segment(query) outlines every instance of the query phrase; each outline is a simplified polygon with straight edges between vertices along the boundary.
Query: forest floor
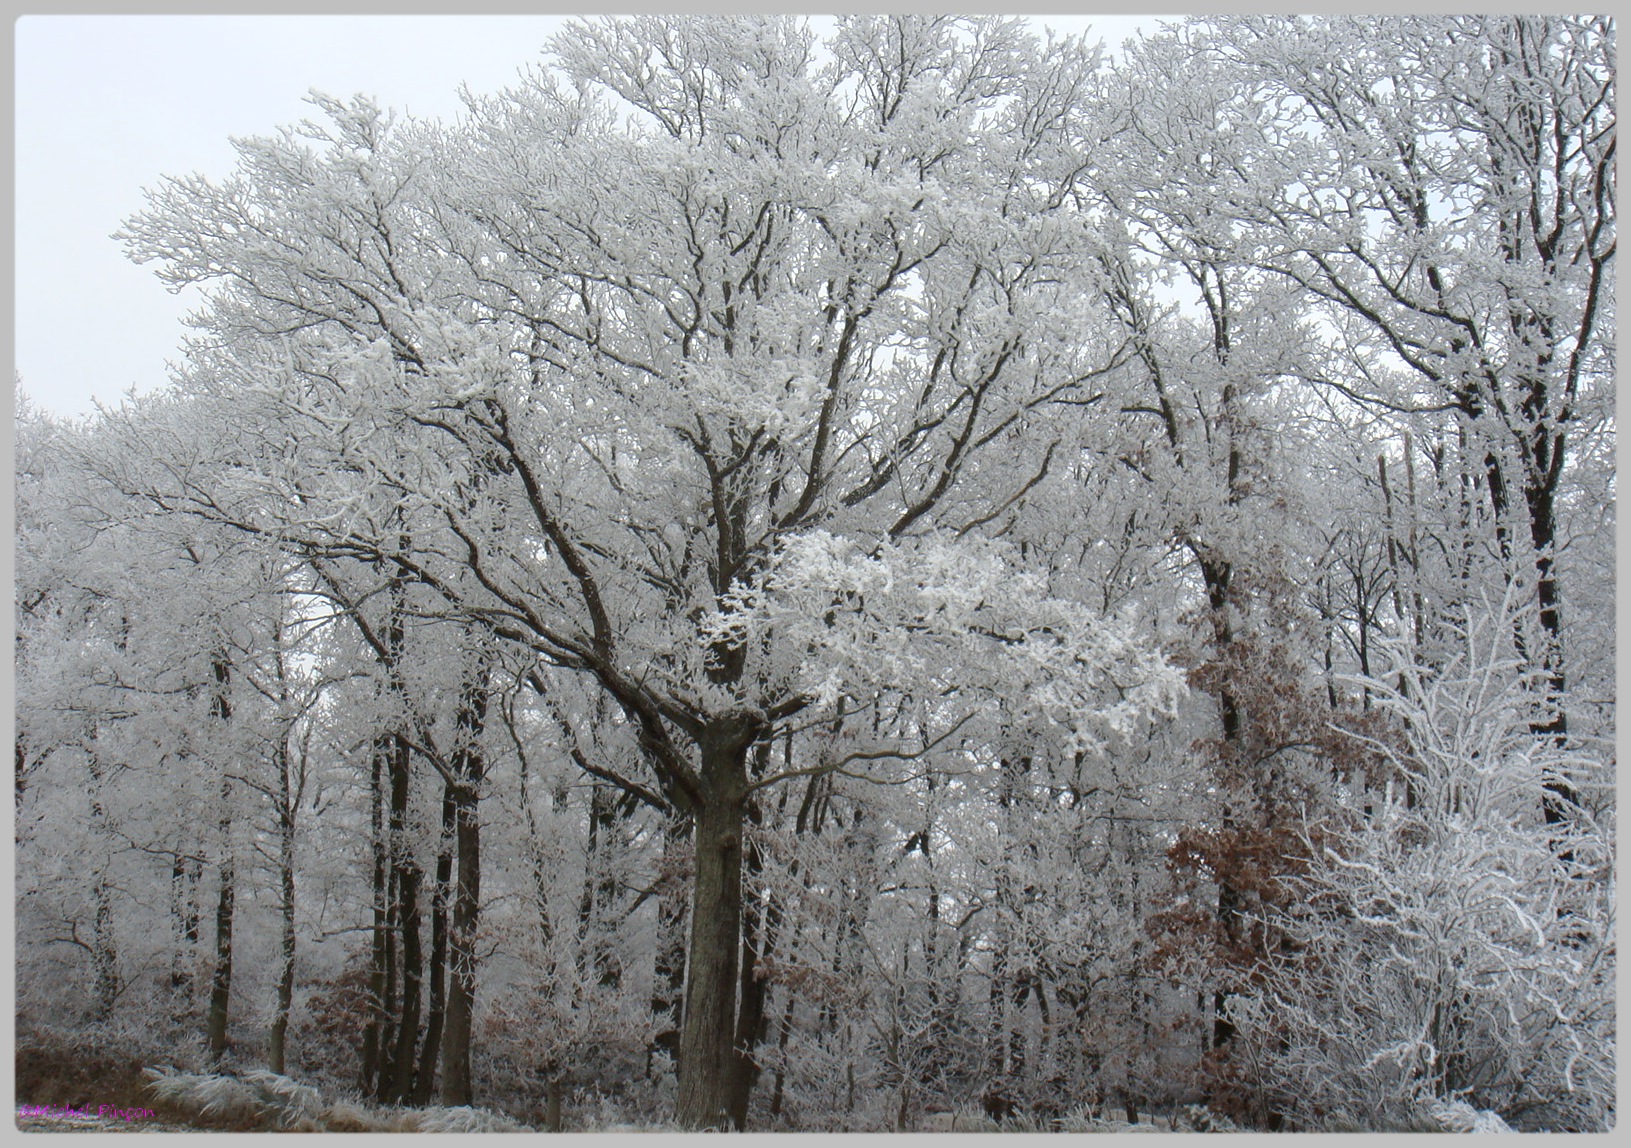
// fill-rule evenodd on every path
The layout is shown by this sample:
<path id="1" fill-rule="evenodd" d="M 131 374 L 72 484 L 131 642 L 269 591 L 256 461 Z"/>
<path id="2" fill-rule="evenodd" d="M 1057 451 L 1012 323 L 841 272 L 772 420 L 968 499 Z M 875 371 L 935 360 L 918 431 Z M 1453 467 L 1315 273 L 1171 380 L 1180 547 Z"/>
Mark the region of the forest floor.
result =
<path id="1" fill-rule="evenodd" d="M 20 1026 L 15 1049 L 16 1128 L 26 1132 L 87 1132 L 196 1131 L 182 1114 L 161 1110 L 147 1093 L 143 1052 L 115 1039 L 95 1045 L 54 1033 L 32 1032 Z M 22 1115 L 23 1109 L 75 1109 L 73 1115 Z M 134 1114 L 143 1111 L 155 1113 L 127 1121 L 113 1113 L 114 1108 Z M 89 1115 L 104 1110 L 106 1115 Z"/>

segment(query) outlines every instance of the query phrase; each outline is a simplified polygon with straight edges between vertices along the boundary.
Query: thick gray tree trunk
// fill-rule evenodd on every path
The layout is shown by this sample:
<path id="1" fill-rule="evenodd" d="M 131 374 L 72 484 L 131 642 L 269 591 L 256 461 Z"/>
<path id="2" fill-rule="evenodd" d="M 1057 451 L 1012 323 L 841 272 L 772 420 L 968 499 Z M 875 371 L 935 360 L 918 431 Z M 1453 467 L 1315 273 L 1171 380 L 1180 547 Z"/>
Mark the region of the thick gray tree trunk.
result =
<path id="1" fill-rule="evenodd" d="M 717 722 L 700 737 L 704 799 L 694 813 L 695 871 L 691 929 L 679 1061 L 678 1122 L 688 1130 L 728 1127 L 736 1069 L 735 1038 L 742 912 L 742 841 L 746 808 L 746 755 L 756 732 L 737 722 Z"/>

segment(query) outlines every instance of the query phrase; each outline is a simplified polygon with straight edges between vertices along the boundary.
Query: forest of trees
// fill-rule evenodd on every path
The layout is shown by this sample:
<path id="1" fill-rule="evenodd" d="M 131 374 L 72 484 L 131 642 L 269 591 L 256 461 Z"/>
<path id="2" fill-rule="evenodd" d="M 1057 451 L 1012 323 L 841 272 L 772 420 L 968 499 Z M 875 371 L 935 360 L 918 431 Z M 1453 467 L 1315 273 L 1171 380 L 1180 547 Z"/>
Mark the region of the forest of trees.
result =
<path id="1" fill-rule="evenodd" d="M 116 237 L 172 287 L 204 290 L 170 386 L 81 420 L 16 407 L 16 939 L 18 1031 L 137 1032 L 177 1061 L 277 1072 L 394 1105 L 471 1105 L 766 1130 L 913 1129 L 936 1110 L 1044 1119 L 1108 1105 L 1138 1113 L 1200 1103 L 1248 1128 L 1405 1128 L 1434 1102 L 1463 1102 L 1520 1128 L 1605 1131 L 1615 1120 L 1614 628 L 1615 24 L 1591 17 L 1203 17 L 1131 44 L 1122 60 L 999 17 L 847 16 L 821 37 L 802 18 L 642 18 L 573 22 L 515 84 L 450 124 L 314 94 L 312 120 L 237 144 L 230 178 L 167 177 Z"/>

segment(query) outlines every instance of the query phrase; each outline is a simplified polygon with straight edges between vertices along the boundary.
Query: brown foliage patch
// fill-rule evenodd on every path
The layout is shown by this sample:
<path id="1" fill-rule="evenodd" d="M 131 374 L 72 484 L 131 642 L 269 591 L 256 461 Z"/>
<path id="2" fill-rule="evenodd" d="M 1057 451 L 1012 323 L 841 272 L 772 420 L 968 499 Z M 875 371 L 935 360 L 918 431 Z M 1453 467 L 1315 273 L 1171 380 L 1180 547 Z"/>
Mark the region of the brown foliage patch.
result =
<path id="1" fill-rule="evenodd" d="M 18 1105 L 65 1106 L 93 1111 L 103 1104 L 125 1109 L 151 1108 L 163 1120 L 177 1114 L 165 1112 L 146 1089 L 143 1058 L 135 1049 L 112 1046 L 91 1036 L 72 1037 L 54 1033 L 18 1033 L 16 1047 L 16 1098 Z"/>

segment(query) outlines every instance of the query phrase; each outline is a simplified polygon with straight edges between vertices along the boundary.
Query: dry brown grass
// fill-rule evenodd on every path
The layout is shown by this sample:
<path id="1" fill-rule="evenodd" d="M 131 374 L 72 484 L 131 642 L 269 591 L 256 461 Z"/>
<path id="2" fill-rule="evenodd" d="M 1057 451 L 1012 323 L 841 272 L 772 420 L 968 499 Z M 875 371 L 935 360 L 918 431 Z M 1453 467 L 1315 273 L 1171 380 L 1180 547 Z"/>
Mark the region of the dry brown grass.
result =
<path id="1" fill-rule="evenodd" d="M 165 1117 L 147 1090 L 142 1057 L 136 1049 L 57 1034 L 18 1032 L 15 1053 L 16 1075 L 16 1100 L 19 1105 L 66 1106 L 94 1111 L 103 1104 L 125 1109 L 148 1108 Z"/>

